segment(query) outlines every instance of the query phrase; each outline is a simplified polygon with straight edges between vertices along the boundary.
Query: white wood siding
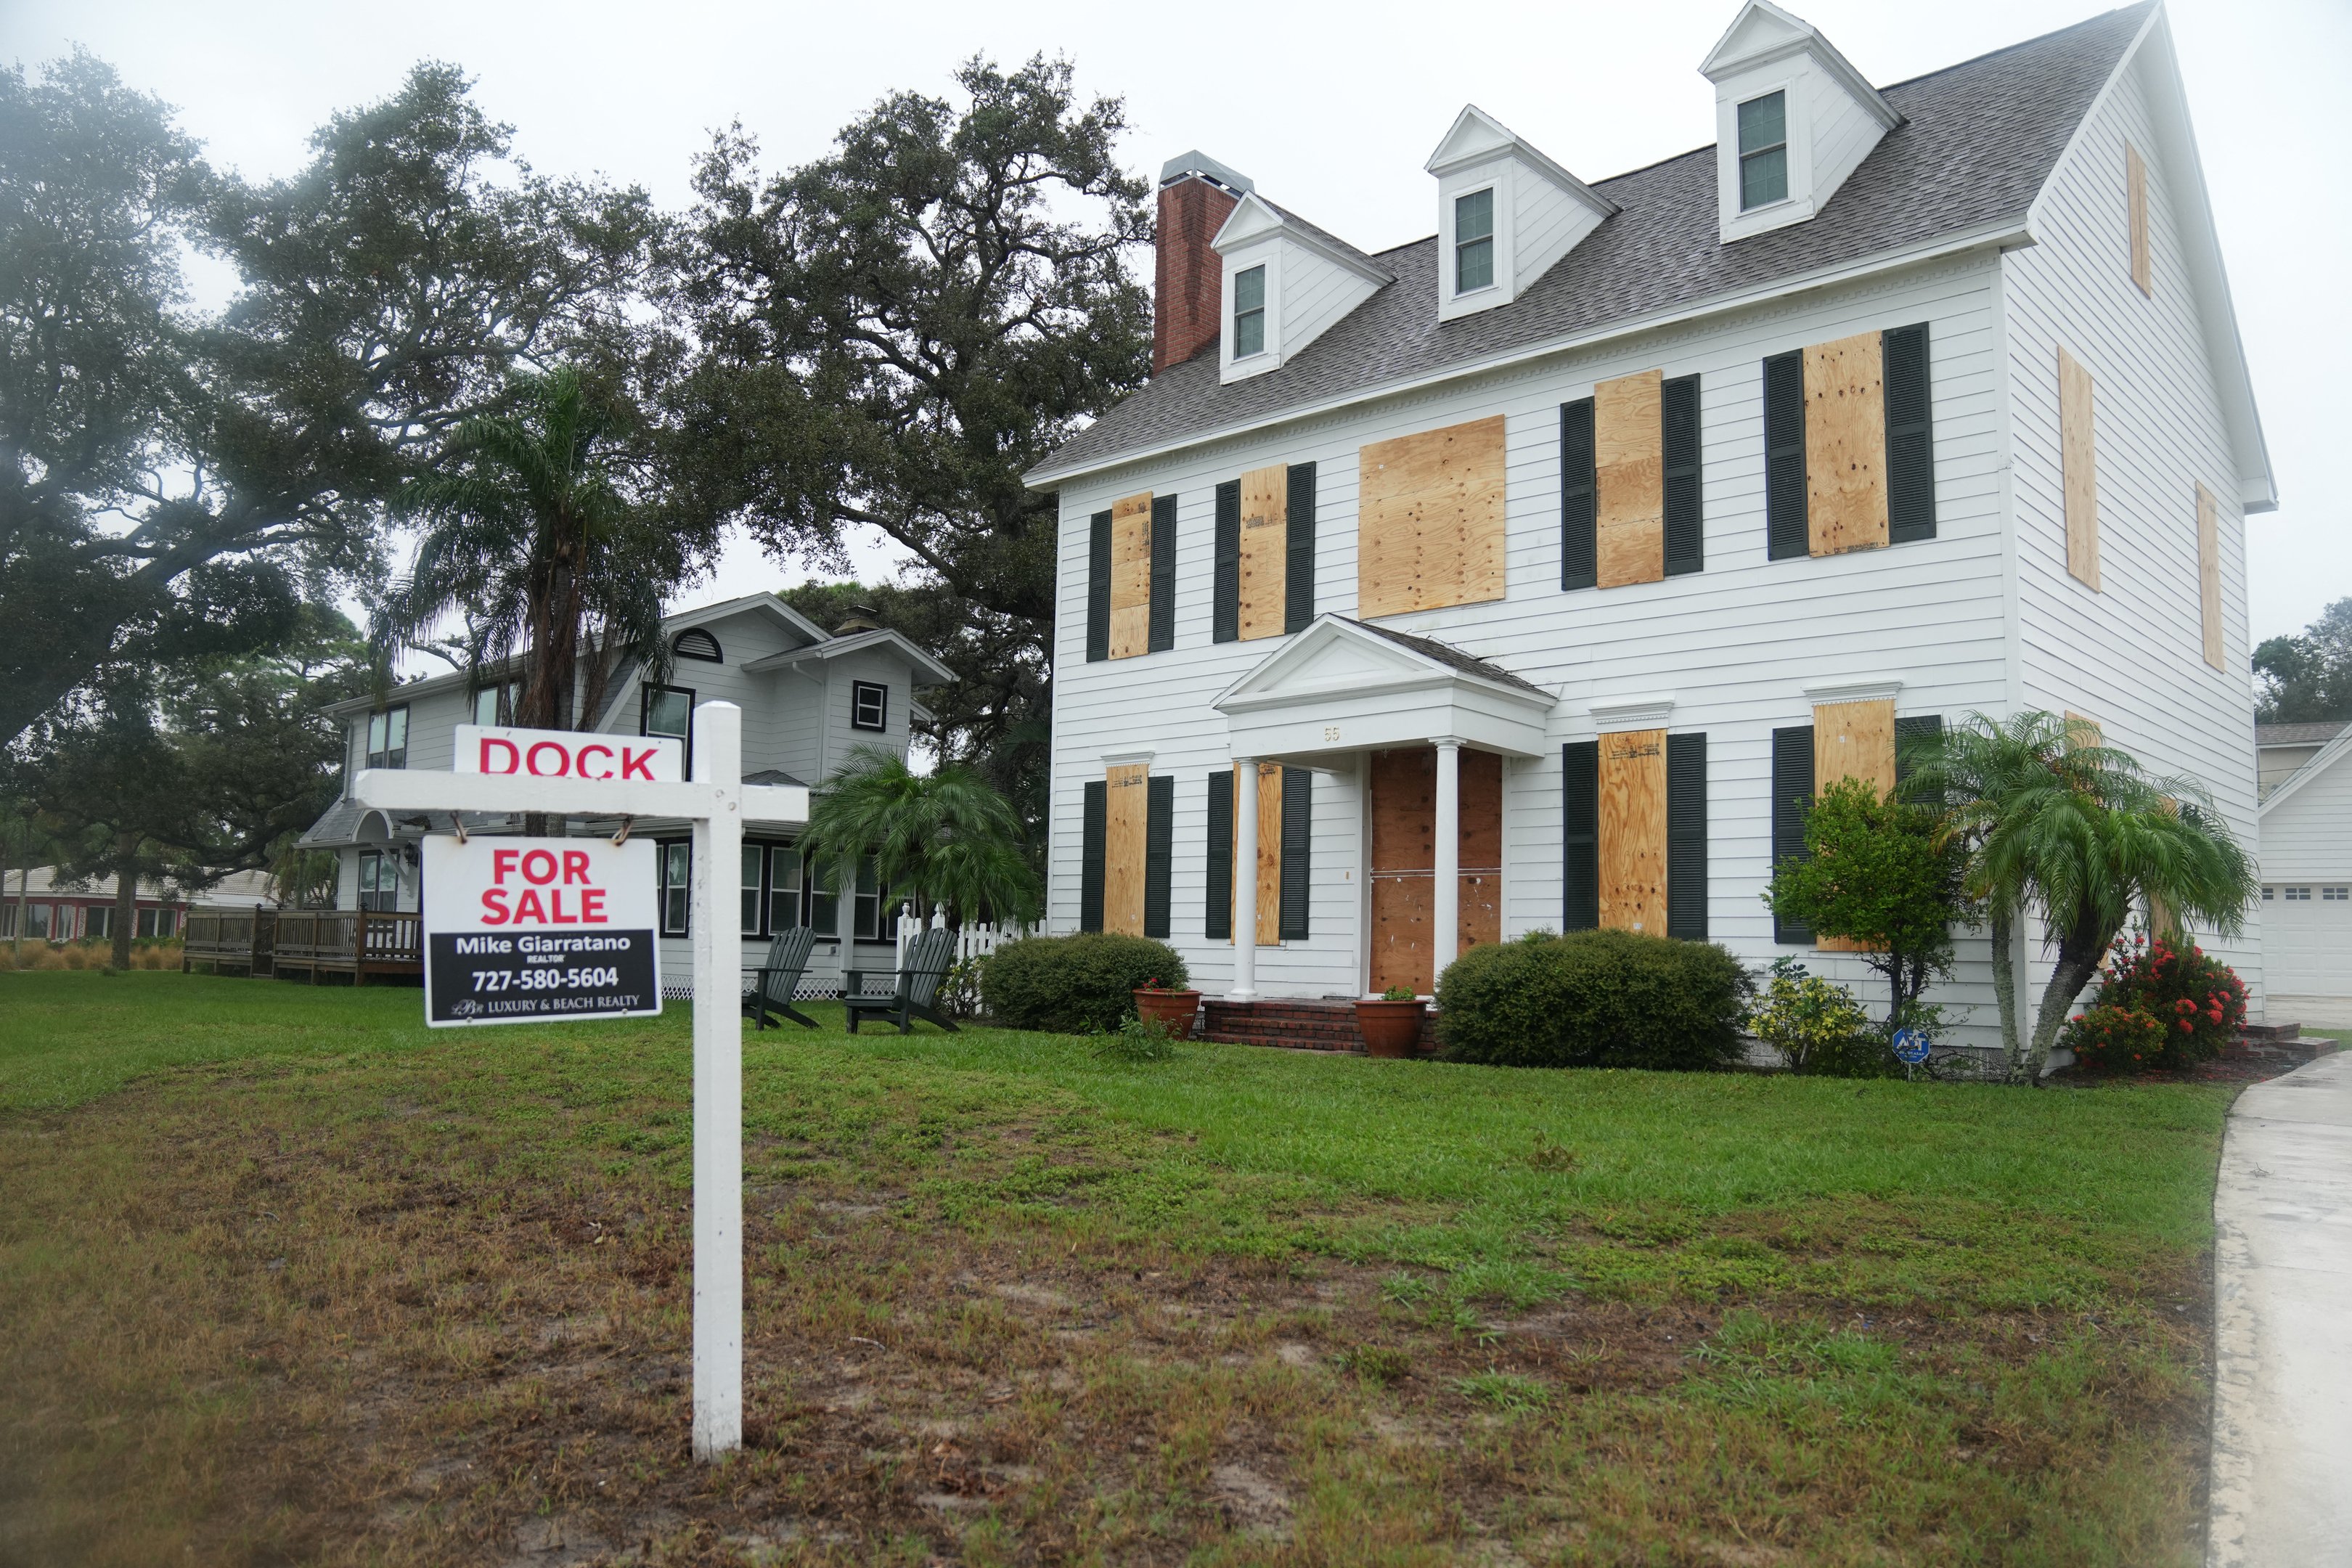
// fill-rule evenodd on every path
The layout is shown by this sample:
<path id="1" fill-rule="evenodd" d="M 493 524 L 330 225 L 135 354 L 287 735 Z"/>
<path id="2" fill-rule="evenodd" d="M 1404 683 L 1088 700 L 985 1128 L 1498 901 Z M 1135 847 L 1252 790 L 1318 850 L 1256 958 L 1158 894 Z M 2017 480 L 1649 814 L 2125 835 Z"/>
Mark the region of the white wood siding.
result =
<path id="1" fill-rule="evenodd" d="M 1512 266 L 1515 295 L 1524 292 L 1601 221 L 1601 216 L 1534 169 L 1520 166 L 1513 178 Z"/>
<path id="2" fill-rule="evenodd" d="M 2151 122 L 2143 70 L 2158 68 L 2144 56 L 2119 73 L 2058 166 L 2038 206 L 2037 243 L 2004 259 L 2018 562 L 2018 706 L 2081 713 L 2100 721 L 2105 739 L 2157 770 L 2202 780 L 2231 829 L 2251 851 L 2256 843 L 2253 702 L 2247 625 L 2244 523 L 2234 458 L 2185 263 L 2175 181 Z M 2102 591 L 2095 592 L 2066 574 L 2056 357 L 2063 344 L 2093 375 Z M 2196 488 L 2202 481 L 2218 500 L 2225 668 L 2216 670 L 2202 658 Z M 2154 297 L 2143 296 L 2131 279 L 2125 142 L 2147 159 Z M 2207 940 L 2208 948 L 2237 968 L 2261 1005 L 2259 911 L 2240 938 Z"/>
<path id="3" fill-rule="evenodd" d="M 1817 211 L 1825 205 L 1885 132 L 1879 121 L 1859 103 L 1828 69 L 1815 68 L 1808 71 L 1803 86 L 1810 118 L 1811 190 Z"/>
<path id="4" fill-rule="evenodd" d="M 1075 481 L 1063 490 L 1049 911 L 1052 930 L 1076 927 L 1081 784 L 1101 776 L 1103 755 L 1152 750 L 1152 770 L 1177 777 L 1171 939 L 1212 993 L 1230 984 L 1230 948 L 1202 940 L 1206 774 L 1229 763 L 1224 722 L 1209 703 L 1275 647 L 1269 641 L 1218 645 L 1210 640 L 1214 484 L 1263 463 L 1314 461 L 1318 465 L 1318 610 L 1355 611 L 1358 448 L 1366 443 L 1501 412 L 1507 417 L 1507 598 L 1384 621 L 1441 638 L 1560 693 L 1546 755 L 1506 768 L 1505 935 L 1561 924 L 1559 743 L 1591 736 L 1591 705 L 1672 692 L 1671 729 L 1709 734 L 1710 934 L 1753 964 L 1778 953 L 1760 897 L 1769 871 L 1769 731 L 1811 720 L 1807 684 L 1899 678 L 1902 715 L 1999 708 L 2007 689 L 1999 373 L 1990 262 L 1966 260 L 1902 273 L 1417 395 Z M 1930 325 L 1938 522 L 1937 540 L 1820 560 L 1767 561 L 1763 490 L 1761 359 L 1854 332 L 1926 321 Z M 1608 590 L 1559 591 L 1559 407 L 1604 378 L 1653 367 L 1702 376 L 1706 569 L 1700 574 Z M 1175 648 L 1137 659 L 1089 664 L 1083 658 L 1088 514 L 1141 488 L 1179 496 Z M 1318 778 L 1310 940 L 1260 952 L 1259 984 L 1271 995 L 1353 994 L 1360 986 L 1363 866 L 1353 773 Z M 1985 949 L 1964 941 L 1962 977 L 1948 1002 L 1990 1001 Z M 1815 967 L 1878 994 L 1858 960 L 1822 953 Z"/>

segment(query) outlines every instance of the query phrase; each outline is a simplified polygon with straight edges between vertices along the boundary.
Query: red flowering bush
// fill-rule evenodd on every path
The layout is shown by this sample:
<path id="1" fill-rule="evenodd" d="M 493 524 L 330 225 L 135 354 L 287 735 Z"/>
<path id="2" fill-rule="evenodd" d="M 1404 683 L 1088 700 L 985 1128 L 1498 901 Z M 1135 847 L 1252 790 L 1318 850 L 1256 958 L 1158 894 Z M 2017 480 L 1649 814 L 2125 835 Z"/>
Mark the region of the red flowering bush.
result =
<path id="1" fill-rule="evenodd" d="M 2102 967 L 2103 983 L 2094 1007 L 2068 1025 L 2064 1041 L 2086 1065 L 2122 1072 L 2157 1068 L 2184 1069 L 2218 1056 L 2243 1023 L 2246 1007 L 2245 985 L 2227 964 L 2204 953 L 2193 942 L 2182 947 L 2165 937 L 2119 939 Z"/>
<path id="2" fill-rule="evenodd" d="M 2099 1005 L 2068 1022 L 2057 1043 L 2073 1050 L 2080 1065 L 2096 1071 L 2134 1072 L 2160 1065 L 2167 1049 L 2166 1028 L 2155 1016 L 2138 1008 Z"/>

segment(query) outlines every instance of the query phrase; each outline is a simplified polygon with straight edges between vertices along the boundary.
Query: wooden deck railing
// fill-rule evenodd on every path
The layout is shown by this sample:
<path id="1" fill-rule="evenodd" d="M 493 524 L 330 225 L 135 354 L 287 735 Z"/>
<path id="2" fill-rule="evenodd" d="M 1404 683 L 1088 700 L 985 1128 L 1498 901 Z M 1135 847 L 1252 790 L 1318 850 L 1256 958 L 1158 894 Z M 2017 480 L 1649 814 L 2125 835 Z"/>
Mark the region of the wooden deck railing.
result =
<path id="1" fill-rule="evenodd" d="M 278 910 L 257 906 L 247 910 L 198 907 L 189 910 L 183 937 L 185 965 L 209 964 L 216 969 L 242 969 L 257 977 L 299 972 L 315 980 L 320 973 L 350 973 L 357 979 L 372 974 L 417 974 L 422 971 L 422 921 L 415 912 L 340 910 Z"/>

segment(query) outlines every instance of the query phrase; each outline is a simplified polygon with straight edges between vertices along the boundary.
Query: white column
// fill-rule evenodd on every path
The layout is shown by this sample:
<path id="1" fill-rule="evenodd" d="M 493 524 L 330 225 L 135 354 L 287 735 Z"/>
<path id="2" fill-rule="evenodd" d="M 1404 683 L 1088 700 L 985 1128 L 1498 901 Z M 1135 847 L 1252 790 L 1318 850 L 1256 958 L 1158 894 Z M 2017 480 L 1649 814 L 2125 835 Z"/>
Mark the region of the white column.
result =
<path id="1" fill-rule="evenodd" d="M 1436 741 L 1432 987 L 1458 952 L 1459 847 L 1459 742 L 1449 737 Z"/>
<path id="2" fill-rule="evenodd" d="M 1227 995 L 1231 1001 L 1254 1001 L 1258 997 L 1255 983 L 1255 954 L 1257 925 L 1258 803 L 1258 766 L 1255 758 L 1235 758 L 1237 773 L 1234 795 L 1234 984 Z"/>
<path id="3" fill-rule="evenodd" d="M 732 703 L 710 702 L 698 707 L 694 727 L 693 779 L 712 793 L 709 816 L 695 821 L 692 847 L 693 1051 L 693 1452 L 709 1460 L 740 1447 L 742 1429 L 742 1086 L 740 996 L 740 710 Z"/>

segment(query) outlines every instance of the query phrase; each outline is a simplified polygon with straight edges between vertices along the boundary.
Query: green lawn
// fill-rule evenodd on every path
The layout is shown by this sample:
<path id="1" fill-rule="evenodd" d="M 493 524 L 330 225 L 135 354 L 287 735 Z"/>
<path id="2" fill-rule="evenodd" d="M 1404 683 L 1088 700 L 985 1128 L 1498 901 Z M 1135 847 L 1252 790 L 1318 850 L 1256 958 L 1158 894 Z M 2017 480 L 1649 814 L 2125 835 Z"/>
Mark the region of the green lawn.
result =
<path id="1" fill-rule="evenodd" d="M 2200 1556 L 2210 1196 L 2227 1091 L 2183 1085 L 2074 1092 L 1716 1075 L 1530 1072 L 1195 1046 L 1158 1065 L 1106 1063 L 1079 1040 L 973 1029 L 961 1036 L 746 1035 L 750 1451 L 715 1470 L 685 1460 L 688 1010 L 649 1023 L 427 1032 L 418 994 L 156 973 L 0 973 L 0 1330 L 30 1368 L 0 1403 L 1 1561 L 498 1562 L 544 1550 L 551 1561 L 1108 1563 L 2189 1563 Z"/>

